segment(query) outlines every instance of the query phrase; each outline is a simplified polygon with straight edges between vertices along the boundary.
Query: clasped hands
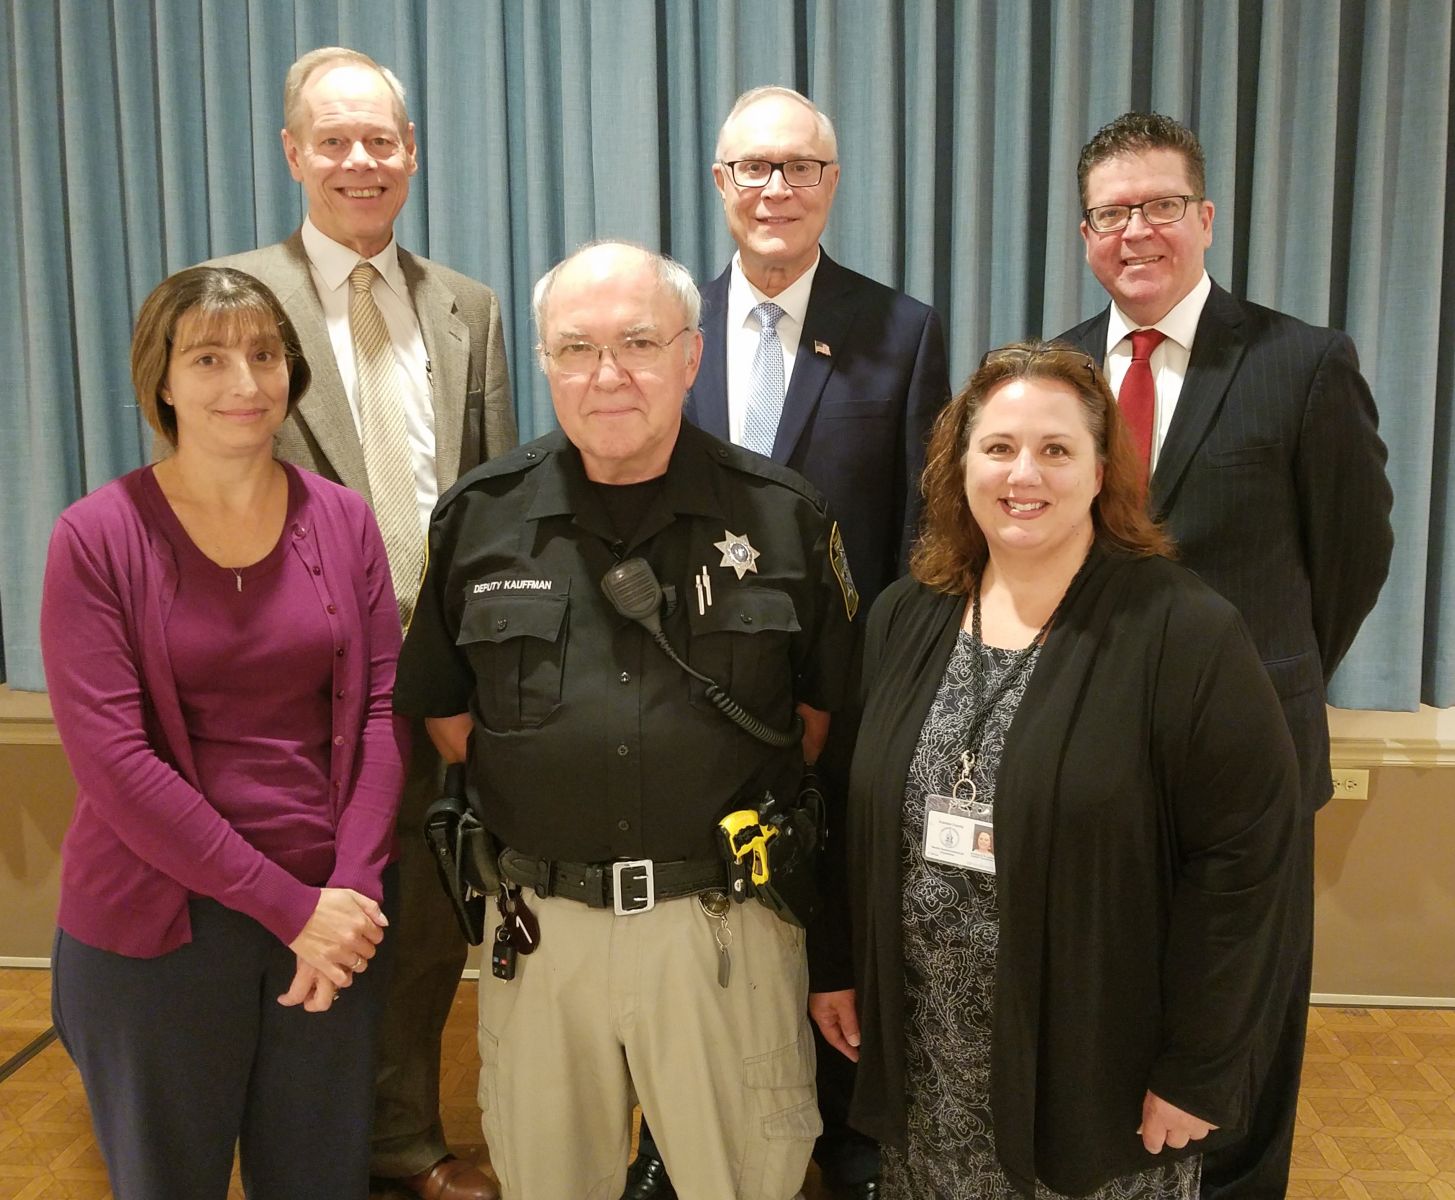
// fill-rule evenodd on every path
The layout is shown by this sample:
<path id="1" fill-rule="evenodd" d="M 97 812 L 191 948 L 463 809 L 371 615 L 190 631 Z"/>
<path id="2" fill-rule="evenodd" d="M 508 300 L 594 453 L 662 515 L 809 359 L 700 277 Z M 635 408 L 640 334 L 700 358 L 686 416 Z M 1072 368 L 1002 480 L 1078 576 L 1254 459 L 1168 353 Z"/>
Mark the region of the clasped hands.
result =
<path id="1" fill-rule="evenodd" d="M 295 975 L 289 988 L 277 1001 L 284 1006 L 302 1005 L 309 1012 L 327 1011 L 340 990 L 351 985 L 354 975 L 366 969 L 384 935 L 388 921 L 377 903 L 368 897 L 351 889 L 326 887 L 321 892 L 315 910 L 299 934 L 289 946 L 298 959 Z"/>
<path id="2" fill-rule="evenodd" d="M 1218 1127 L 1179 1108 L 1147 1090 L 1142 1104 L 1142 1120 L 1136 1131 L 1148 1153 L 1157 1154 L 1165 1148 L 1182 1149 L 1191 1141 L 1201 1140 Z M 858 1062 L 861 1039 L 853 988 L 836 991 L 811 993 L 809 999 L 809 1012 L 827 1043 L 853 1061 Z"/>

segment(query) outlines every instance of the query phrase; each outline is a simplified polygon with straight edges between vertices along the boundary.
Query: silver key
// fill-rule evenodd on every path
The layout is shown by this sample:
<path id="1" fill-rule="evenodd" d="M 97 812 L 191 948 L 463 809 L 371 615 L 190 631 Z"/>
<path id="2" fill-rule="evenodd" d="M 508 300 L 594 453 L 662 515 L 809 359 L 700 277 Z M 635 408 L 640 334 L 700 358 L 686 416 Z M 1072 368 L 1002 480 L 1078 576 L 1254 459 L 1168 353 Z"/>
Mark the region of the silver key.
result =
<path id="1" fill-rule="evenodd" d="M 718 986 L 724 989 L 728 989 L 731 967 L 729 950 L 732 940 L 732 933 L 727 918 L 730 902 L 725 894 L 720 892 L 708 892 L 698 895 L 700 908 L 708 918 L 715 921 L 713 932 L 718 952 Z"/>

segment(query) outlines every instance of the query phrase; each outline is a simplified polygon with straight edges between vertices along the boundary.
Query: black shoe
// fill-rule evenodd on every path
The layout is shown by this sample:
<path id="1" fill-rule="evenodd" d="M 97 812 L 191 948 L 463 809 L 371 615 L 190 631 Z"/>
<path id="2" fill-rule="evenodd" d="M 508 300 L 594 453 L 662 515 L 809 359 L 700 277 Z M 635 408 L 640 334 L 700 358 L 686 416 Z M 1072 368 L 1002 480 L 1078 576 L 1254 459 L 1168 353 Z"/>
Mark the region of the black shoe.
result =
<path id="1" fill-rule="evenodd" d="M 879 1179 L 872 1179 L 855 1184 L 828 1184 L 828 1192 L 836 1200 L 877 1200 L 881 1195 Z"/>
<path id="2" fill-rule="evenodd" d="M 664 1164 L 660 1159 L 639 1153 L 636 1159 L 629 1165 L 625 1190 L 621 1200 L 678 1200 L 677 1194 L 669 1178 Z"/>

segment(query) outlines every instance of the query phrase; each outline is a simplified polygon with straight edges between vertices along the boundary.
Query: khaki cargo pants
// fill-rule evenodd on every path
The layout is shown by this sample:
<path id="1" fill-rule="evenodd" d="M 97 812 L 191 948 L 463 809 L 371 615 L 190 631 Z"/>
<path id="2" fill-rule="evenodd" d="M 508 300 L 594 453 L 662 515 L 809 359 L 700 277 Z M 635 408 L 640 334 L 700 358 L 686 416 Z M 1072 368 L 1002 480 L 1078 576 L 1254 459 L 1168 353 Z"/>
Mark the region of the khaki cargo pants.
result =
<path id="1" fill-rule="evenodd" d="M 482 1124 L 507 1200 L 618 1200 L 624 1188 L 633 1099 L 640 1099 L 677 1192 L 692 1200 L 789 1200 L 800 1188 L 820 1124 L 814 1088 L 814 1052 L 806 1014 L 807 975 L 803 931 L 780 921 L 755 901 L 730 906 L 729 986 L 720 988 L 716 922 L 693 897 L 661 901 L 649 912 L 623 916 L 563 898 L 539 899 L 527 888 L 523 894 L 540 923 L 540 948 L 518 959 L 514 981 L 495 980 L 484 962 L 479 986 Z"/>

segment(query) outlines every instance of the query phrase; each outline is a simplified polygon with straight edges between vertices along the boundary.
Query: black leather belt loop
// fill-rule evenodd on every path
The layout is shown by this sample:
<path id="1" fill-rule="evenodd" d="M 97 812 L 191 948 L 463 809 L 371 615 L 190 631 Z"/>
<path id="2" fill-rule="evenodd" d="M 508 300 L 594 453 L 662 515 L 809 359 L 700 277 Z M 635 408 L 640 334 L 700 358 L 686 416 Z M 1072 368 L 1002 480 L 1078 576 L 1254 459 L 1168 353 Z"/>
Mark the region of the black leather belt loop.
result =
<path id="1" fill-rule="evenodd" d="M 726 866 L 719 860 L 683 860 L 657 863 L 647 859 L 594 863 L 577 863 L 538 859 L 507 848 L 499 857 L 501 873 L 515 883 L 531 887 L 540 896 L 558 896 L 582 902 L 593 908 L 612 909 L 622 916 L 650 910 L 657 900 L 681 897 L 716 890 L 725 891 L 728 887 Z"/>

